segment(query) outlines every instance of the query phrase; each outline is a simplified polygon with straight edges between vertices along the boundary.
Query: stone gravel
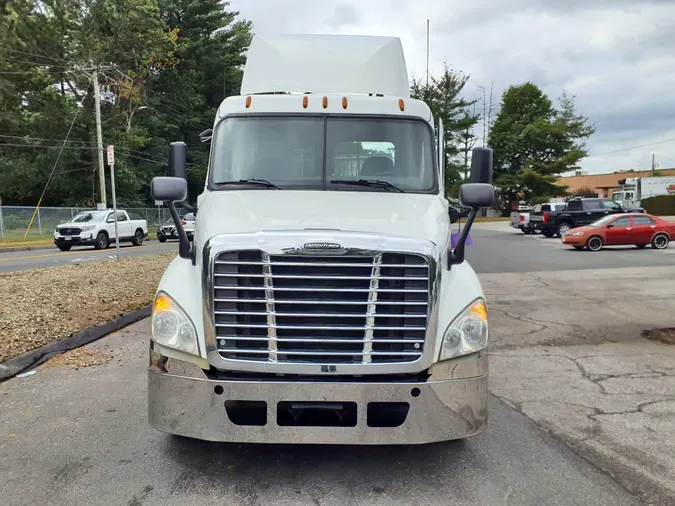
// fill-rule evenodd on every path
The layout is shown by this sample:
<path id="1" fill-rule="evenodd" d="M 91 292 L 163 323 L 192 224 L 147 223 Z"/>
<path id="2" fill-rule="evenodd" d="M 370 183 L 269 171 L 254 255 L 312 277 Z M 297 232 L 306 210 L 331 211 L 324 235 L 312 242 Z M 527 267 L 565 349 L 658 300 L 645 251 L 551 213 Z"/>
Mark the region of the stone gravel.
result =
<path id="1" fill-rule="evenodd" d="M 86 329 L 113 319 L 151 303 L 163 271 L 177 254 L 173 253 L 123 258 L 119 261 L 92 262 L 0 274 L 0 362 L 7 360 L 45 345 L 71 336 Z"/>

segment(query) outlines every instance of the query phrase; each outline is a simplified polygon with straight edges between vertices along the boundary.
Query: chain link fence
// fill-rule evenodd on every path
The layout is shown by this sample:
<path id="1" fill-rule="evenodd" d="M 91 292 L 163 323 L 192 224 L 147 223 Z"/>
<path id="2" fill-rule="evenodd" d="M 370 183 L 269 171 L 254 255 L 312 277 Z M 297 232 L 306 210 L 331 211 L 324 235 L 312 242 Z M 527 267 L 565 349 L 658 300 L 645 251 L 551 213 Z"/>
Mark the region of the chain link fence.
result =
<path id="1" fill-rule="evenodd" d="M 48 238 L 52 235 L 56 226 L 69 221 L 80 212 L 95 210 L 91 208 L 65 207 L 39 207 L 27 236 L 33 238 L 41 236 Z M 0 240 L 6 239 L 23 238 L 36 210 L 36 207 L 12 206 L 4 206 L 0 205 Z M 149 232 L 154 232 L 160 223 L 172 221 L 168 208 L 163 206 L 154 208 L 123 208 L 127 212 L 131 219 L 143 219 L 147 221 Z M 179 214 L 184 214 L 185 210 L 179 209 Z"/>

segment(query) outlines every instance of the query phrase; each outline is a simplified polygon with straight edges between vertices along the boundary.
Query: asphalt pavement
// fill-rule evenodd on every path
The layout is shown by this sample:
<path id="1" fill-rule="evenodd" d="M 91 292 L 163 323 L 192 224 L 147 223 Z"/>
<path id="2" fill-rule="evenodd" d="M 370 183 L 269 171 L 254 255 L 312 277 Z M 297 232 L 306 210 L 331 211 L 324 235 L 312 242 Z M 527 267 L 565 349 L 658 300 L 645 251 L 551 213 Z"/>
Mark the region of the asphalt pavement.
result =
<path id="1" fill-rule="evenodd" d="M 666 324 L 675 310 L 665 295 L 669 273 L 657 271 L 639 285 L 639 311 L 626 310 L 635 305 L 635 284 L 645 266 L 675 264 L 675 244 L 668 251 L 611 249 L 597 253 L 567 249 L 559 240 L 521 234 L 502 223 L 476 225 L 466 255 L 481 278 L 493 311 L 491 390 L 506 400 L 490 397 L 488 430 L 466 441 L 408 447 L 304 446 L 214 444 L 170 436 L 151 429 L 147 422 L 147 319 L 87 347 L 111 358 L 107 364 L 73 369 L 62 366 L 40 367 L 34 375 L 0 383 L 0 496 L 3 504 L 135 505 L 238 504 L 385 505 L 535 505 L 642 504 L 629 490 L 649 496 L 650 468 L 641 464 L 649 456 L 660 477 L 669 473 L 663 461 L 638 452 L 630 419 L 614 421 L 616 416 L 642 416 L 642 385 L 608 400 L 602 386 L 593 384 L 611 376 L 603 369 L 627 361 L 638 370 L 635 381 L 659 381 L 663 390 L 668 370 L 651 372 L 653 354 L 645 357 L 646 363 L 635 365 L 641 320 Z M 597 355 L 605 337 L 622 338 L 612 349 L 617 358 L 587 358 L 575 366 L 578 343 L 587 343 L 582 355 Z M 582 407 L 597 400 L 588 398 L 589 391 L 608 406 L 587 416 Z M 621 333 L 605 323 L 616 316 L 622 314 Z M 585 270 L 585 286 L 576 290 L 577 269 Z M 612 425 L 597 425 L 596 416 L 612 414 Z M 639 437 L 652 438 L 655 430 L 650 426 L 639 432 Z M 613 305 L 603 304 L 602 292 L 612 291 Z M 619 455 L 600 463 L 592 455 Z M 546 397 L 551 382 L 551 395 L 580 396 L 560 399 Z M 583 378 L 584 367 L 600 375 Z M 627 359 L 622 346 L 634 346 Z M 553 362 L 557 353 L 572 357 Z M 624 465 L 617 470 L 613 463 L 619 457 Z M 156 244 L 134 249 L 149 252 Z M 113 250 L 88 254 L 115 255 Z M 622 453 L 601 453 L 604 448 Z M 648 315 L 638 321 L 637 313 Z M 176 248 L 175 242 L 162 248 Z"/>
<path id="2" fill-rule="evenodd" d="M 155 431 L 147 424 L 147 320 L 89 346 L 114 356 L 108 364 L 76 370 L 60 367 L 41 367 L 35 375 L 0 383 L 0 495 L 5 506 L 33 504 L 58 505 L 251 505 L 521 505 L 631 505 L 640 503 L 610 478 L 496 398 L 490 397 L 490 429 L 466 441 L 407 447 L 309 446 L 216 444 L 175 437 Z"/>
<path id="3" fill-rule="evenodd" d="M 116 259 L 116 249 L 113 243 L 107 250 L 97 250 L 92 247 L 77 247 L 68 252 L 62 252 L 55 247 L 51 249 L 45 249 L 16 252 L 0 253 L 0 272 L 8 272 L 76 263 L 91 262 Z M 174 251 L 178 252 L 178 245 L 175 241 L 162 244 L 156 240 L 146 240 L 141 247 L 136 247 L 127 242 L 120 245 L 120 256 L 139 256 Z"/>
<path id="4" fill-rule="evenodd" d="M 566 270 L 591 270 L 600 269 L 675 265 L 675 241 L 665 250 L 655 250 L 650 247 L 640 250 L 633 246 L 607 247 L 597 252 L 579 250 L 563 245 L 559 237 L 547 238 L 540 234 L 528 235 L 510 227 L 507 222 L 496 222 L 475 224 L 470 233 L 474 243 L 466 247 L 466 257 L 477 273 L 527 272 Z"/>

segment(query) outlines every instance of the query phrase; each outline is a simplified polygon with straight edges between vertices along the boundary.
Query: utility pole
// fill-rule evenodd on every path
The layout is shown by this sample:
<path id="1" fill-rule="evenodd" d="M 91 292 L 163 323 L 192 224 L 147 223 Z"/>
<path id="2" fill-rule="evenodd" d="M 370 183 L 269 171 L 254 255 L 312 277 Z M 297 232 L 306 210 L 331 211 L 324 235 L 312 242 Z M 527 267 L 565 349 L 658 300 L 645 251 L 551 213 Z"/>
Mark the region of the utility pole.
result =
<path id="1" fill-rule="evenodd" d="M 429 65 L 430 43 L 430 21 L 431 20 L 427 19 L 427 24 L 426 57 L 426 86 L 428 89 L 429 83 Z"/>
<path id="2" fill-rule="evenodd" d="M 100 91 L 98 79 L 98 69 L 94 69 L 91 78 L 93 83 L 95 103 L 96 128 L 97 146 L 99 172 L 100 198 L 100 202 L 97 207 L 101 210 L 105 210 L 107 208 L 104 164 L 102 135 L 100 101 Z"/>
<path id="3" fill-rule="evenodd" d="M 655 175 L 655 170 L 656 166 L 655 161 L 655 154 L 652 154 L 652 161 L 651 165 L 652 177 L 656 176 Z"/>

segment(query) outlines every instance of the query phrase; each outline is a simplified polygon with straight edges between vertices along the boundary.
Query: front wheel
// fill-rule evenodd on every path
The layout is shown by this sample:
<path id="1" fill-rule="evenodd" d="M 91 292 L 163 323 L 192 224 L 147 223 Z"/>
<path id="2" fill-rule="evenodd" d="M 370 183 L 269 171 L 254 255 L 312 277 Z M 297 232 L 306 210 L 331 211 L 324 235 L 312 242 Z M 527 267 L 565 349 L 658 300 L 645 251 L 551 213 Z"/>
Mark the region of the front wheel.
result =
<path id="1" fill-rule="evenodd" d="M 144 236 L 143 231 L 139 229 L 135 232 L 132 242 L 133 246 L 140 246 L 143 244 Z"/>
<path id="2" fill-rule="evenodd" d="M 72 246 L 70 245 L 59 245 L 57 246 L 60 251 L 65 251 L 63 252 L 70 251 Z"/>
<path id="3" fill-rule="evenodd" d="M 100 232 L 97 236 L 96 240 L 95 249 L 101 250 L 106 249 L 108 248 L 109 244 L 109 239 L 106 233 L 102 232 Z"/>
<path id="4" fill-rule="evenodd" d="M 165 243 L 167 239 L 164 237 L 158 237 L 158 241 L 161 243 Z"/>
<path id="5" fill-rule="evenodd" d="M 654 249 L 662 250 L 667 248 L 669 244 L 669 237 L 665 234 L 661 233 L 656 235 L 652 239 L 651 244 Z"/>
<path id="6" fill-rule="evenodd" d="M 587 242 L 587 249 L 591 251 L 597 251 L 601 250 L 604 245 L 604 242 L 602 238 L 598 236 L 592 236 Z"/>

